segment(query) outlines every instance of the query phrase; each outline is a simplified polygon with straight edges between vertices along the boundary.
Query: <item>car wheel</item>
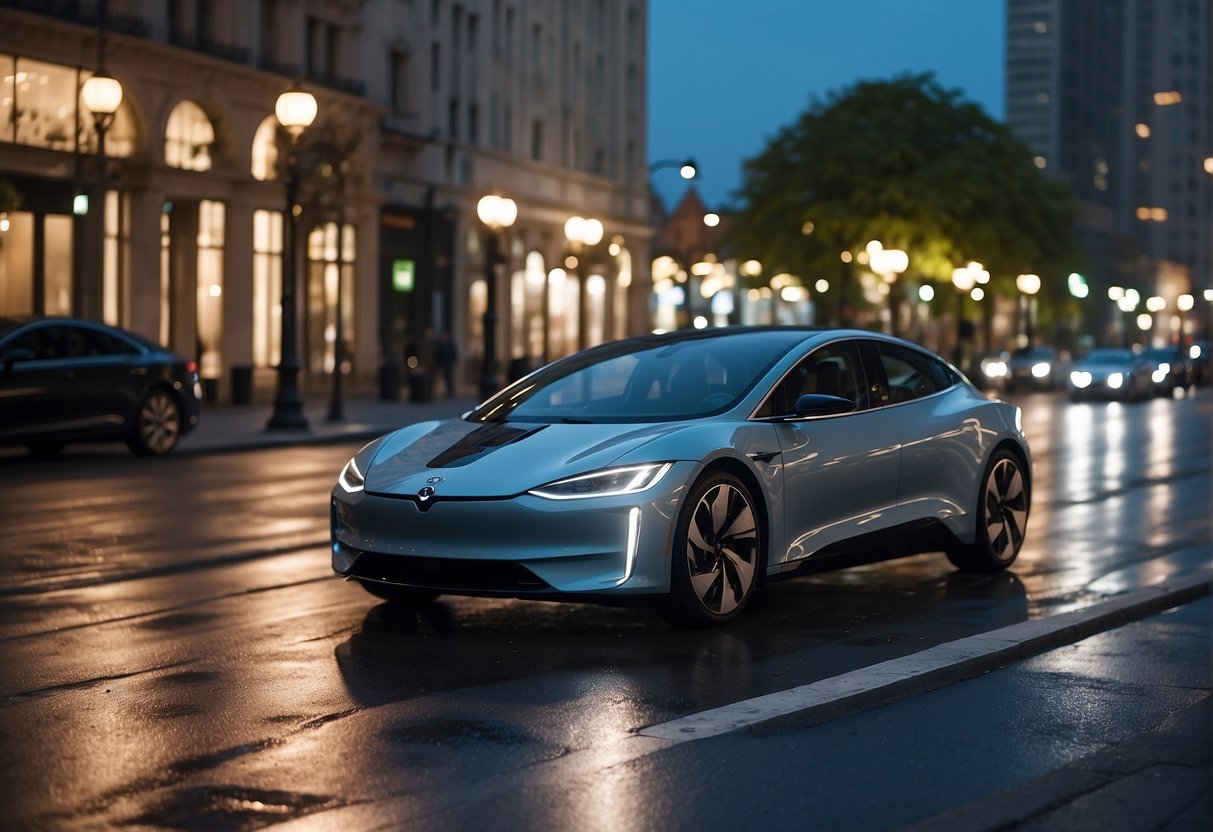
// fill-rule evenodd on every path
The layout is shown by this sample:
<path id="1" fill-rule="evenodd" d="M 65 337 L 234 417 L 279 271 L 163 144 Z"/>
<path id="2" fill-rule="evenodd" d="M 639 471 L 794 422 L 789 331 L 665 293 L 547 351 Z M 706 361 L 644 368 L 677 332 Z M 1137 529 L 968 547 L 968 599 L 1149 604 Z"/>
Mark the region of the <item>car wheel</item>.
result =
<path id="1" fill-rule="evenodd" d="M 1029 496 L 1026 477 L 1020 459 L 1007 450 L 1000 450 L 993 455 L 983 477 L 977 510 L 977 525 L 975 541 L 972 545 L 958 545 L 946 551 L 949 559 L 959 569 L 977 571 L 996 571 L 1007 568 L 1016 558 L 1023 543 L 1029 511 Z"/>
<path id="2" fill-rule="evenodd" d="M 174 396 L 165 389 L 153 389 L 143 400 L 137 413 L 133 433 L 128 440 L 128 445 L 135 454 L 143 456 L 159 456 L 169 453 L 175 446 L 180 436 L 181 420 L 180 409 Z"/>
<path id="3" fill-rule="evenodd" d="M 404 606 L 420 606 L 433 601 L 441 595 L 441 591 L 381 583 L 373 581 L 360 581 L 361 586 L 369 593 L 388 602 Z"/>
<path id="4" fill-rule="evenodd" d="M 724 623 L 739 615 L 752 596 L 762 559 L 762 542 L 754 500 L 747 487 L 735 476 L 721 471 L 700 479 L 691 490 L 680 514 L 674 540 L 670 597 L 666 612 L 674 622 L 699 626 L 709 626 Z"/>

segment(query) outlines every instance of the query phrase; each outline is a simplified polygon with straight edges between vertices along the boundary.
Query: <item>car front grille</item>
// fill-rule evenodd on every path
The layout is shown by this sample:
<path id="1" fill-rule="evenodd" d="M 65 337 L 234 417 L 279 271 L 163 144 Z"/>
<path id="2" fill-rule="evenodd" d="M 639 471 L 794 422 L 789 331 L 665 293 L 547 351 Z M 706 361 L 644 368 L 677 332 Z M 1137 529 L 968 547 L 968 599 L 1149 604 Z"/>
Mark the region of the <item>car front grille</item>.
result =
<path id="1" fill-rule="evenodd" d="M 398 556 L 364 552 L 358 555 L 348 573 L 348 577 L 450 591 L 517 593 L 535 593 L 553 590 L 551 586 L 519 563 L 507 561 Z"/>

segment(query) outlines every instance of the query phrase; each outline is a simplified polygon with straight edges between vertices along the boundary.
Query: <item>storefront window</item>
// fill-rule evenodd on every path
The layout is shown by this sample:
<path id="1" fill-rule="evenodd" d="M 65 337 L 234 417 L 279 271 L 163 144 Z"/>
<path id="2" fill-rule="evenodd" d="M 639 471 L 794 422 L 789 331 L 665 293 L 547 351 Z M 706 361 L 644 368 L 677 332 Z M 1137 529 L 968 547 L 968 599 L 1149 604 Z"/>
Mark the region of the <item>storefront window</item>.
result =
<path id="1" fill-rule="evenodd" d="M 212 166 L 212 148 L 215 138 L 214 131 L 209 119 L 199 106 L 188 100 L 183 100 L 172 110 L 167 123 L 165 138 L 165 163 L 171 167 L 194 171 L 208 171 Z"/>
<path id="2" fill-rule="evenodd" d="M 585 277 L 585 287 L 586 297 L 585 344 L 587 348 L 603 343 L 605 337 L 606 285 L 605 278 L 599 274 L 591 274 Z"/>
<path id="3" fill-rule="evenodd" d="M 253 251 L 253 356 L 255 367 L 275 367 L 280 362 L 281 331 L 281 293 L 283 238 L 283 214 L 277 211 L 257 210 L 254 215 Z"/>
<path id="4" fill-rule="evenodd" d="M 315 373 L 331 373 L 335 363 L 336 319 L 338 290 L 342 299 L 343 354 L 346 360 L 343 372 L 349 372 L 354 338 L 354 288 L 356 249 L 355 228 L 352 224 L 345 224 L 343 234 L 339 234 L 340 225 L 331 222 L 311 229 L 307 241 L 308 273 L 307 277 L 306 340 L 306 358 L 308 370 Z"/>
<path id="5" fill-rule="evenodd" d="M 7 228 L 0 232 L 3 243 L 0 247 L 0 315 L 26 315 L 34 312 L 33 238 L 34 234 L 34 214 L 26 212 L 14 211 L 6 214 Z"/>
<path id="6" fill-rule="evenodd" d="M 14 126 L 13 113 L 15 105 L 14 98 L 14 93 L 16 85 L 15 70 L 15 59 L 8 55 L 0 55 L 0 140 L 12 142 L 15 138 L 12 131 Z"/>
<path id="7" fill-rule="evenodd" d="M 612 324 L 612 339 L 620 339 L 629 336 L 629 288 L 632 282 L 632 261 L 630 251 L 622 247 L 616 258 L 617 270 L 617 275 L 614 288 L 614 304 Z"/>
<path id="8" fill-rule="evenodd" d="M 107 191 L 105 202 L 104 264 L 103 285 L 104 320 L 113 325 L 122 325 L 126 323 L 126 302 L 129 255 L 129 203 L 119 191 Z"/>
<path id="9" fill-rule="evenodd" d="M 170 343 L 171 331 L 172 290 L 171 269 L 171 224 L 170 205 L 166 204 L 162 209 L 160 216 L 160 303 L 159 326 L 159 342 L 166 345 Z"/>
<path id="10" fill-rule="evenodd" d="M 511 358 L 527 358 L 529 367 L 536 365 L 536 359 L 542 357 L 544 352 L 544 288 L 546 280 L 546 271 L 543 256 L 537 251 L 531 251 L 526 256 L 524 270 L 514 273 L 511 286 Z"/>
<path id="11" fill-rule="evenodd" d="M 276 117 L 270 116 L 262 121 L 255 134 L 252 147 L 252 161 L 251 172 L 254 178 L 260 181 L 276 180 L 277 176 L 276 168 L 278 156 L 277 138 L 278 124 Z"/>
<path id="12" fill-rule="evenodd" d="M 49 214 L 44 217 L 44 284 L 43 313 L 50 315 L 70 315 L 72 311 L 72 264 L 73 222 L 72 217 L 65 215 Z"/>
<path id="13" fill-rule="evenodd" d="M 198 218 L 196 288 L 197 304 L 197 332 L 199 356 L 199 375 L 204 378 L 218 378 L 222 375 L 223 305 L 222 299 L 224 284 L 223 255 L 225 232 L 225 205 L 220 202 L 203 200 L 199 203 Z"/>
<path id="14" fill-rule="evenodd" d="M 549 360 L 554 360 L 577 351 L 578 345 L 579 286 L 577 280 L 569 278 L 564 269 L 557 268 L 549 271 L 548 278 L 549 338 Z"/>
<path id="15" fill-rule="evenodd" d="M 14 103 L 17 109 L 16 143 L 38 146 L 56 150 L 75 150 L 75 138 L 77 86 L 77 70 L 70 68 L 23 58 L 18 60 L 14 80 Z"/>

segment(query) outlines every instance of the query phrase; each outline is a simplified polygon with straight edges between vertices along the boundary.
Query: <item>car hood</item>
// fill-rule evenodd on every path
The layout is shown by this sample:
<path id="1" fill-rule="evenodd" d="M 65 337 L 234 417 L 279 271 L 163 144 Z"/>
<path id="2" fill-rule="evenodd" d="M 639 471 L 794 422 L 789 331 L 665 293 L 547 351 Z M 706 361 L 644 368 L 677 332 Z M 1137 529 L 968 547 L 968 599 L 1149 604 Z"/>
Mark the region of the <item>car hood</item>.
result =
<path id="1" fill-rule="evenodd" d="M 471 423 L 460 419 L 405 428 L 384 438 L 365 474 L 366 493 L 405 496 L 414 495 L 429 484 L 441 497 L 512 497 L 549 482 L 603 468 L 656 439 L 687 429 L 683 423 L 634 424 L 575 424 Z M 628 461 L 667 461 L 632 459 Z"/>

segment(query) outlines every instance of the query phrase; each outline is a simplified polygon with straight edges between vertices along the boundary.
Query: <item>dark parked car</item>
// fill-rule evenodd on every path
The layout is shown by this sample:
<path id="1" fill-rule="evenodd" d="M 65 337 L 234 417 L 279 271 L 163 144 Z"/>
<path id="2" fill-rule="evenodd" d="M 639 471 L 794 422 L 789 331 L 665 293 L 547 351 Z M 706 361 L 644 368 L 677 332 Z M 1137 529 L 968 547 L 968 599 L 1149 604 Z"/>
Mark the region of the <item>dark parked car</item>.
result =
<path id="1" fill-rule="evenodd" d="M 54 454 L 70 441 L 125 440 L 133 452 L 142 455 L 164 455 L 173 449 L 179 438 L 198 423 L 201 394 L 197 365 L 131 332 L 88 320 L 57 317 L 32 317 L 19 319 L 0 318 L 0 444 L 25 444 L 36 454 Z"/>

